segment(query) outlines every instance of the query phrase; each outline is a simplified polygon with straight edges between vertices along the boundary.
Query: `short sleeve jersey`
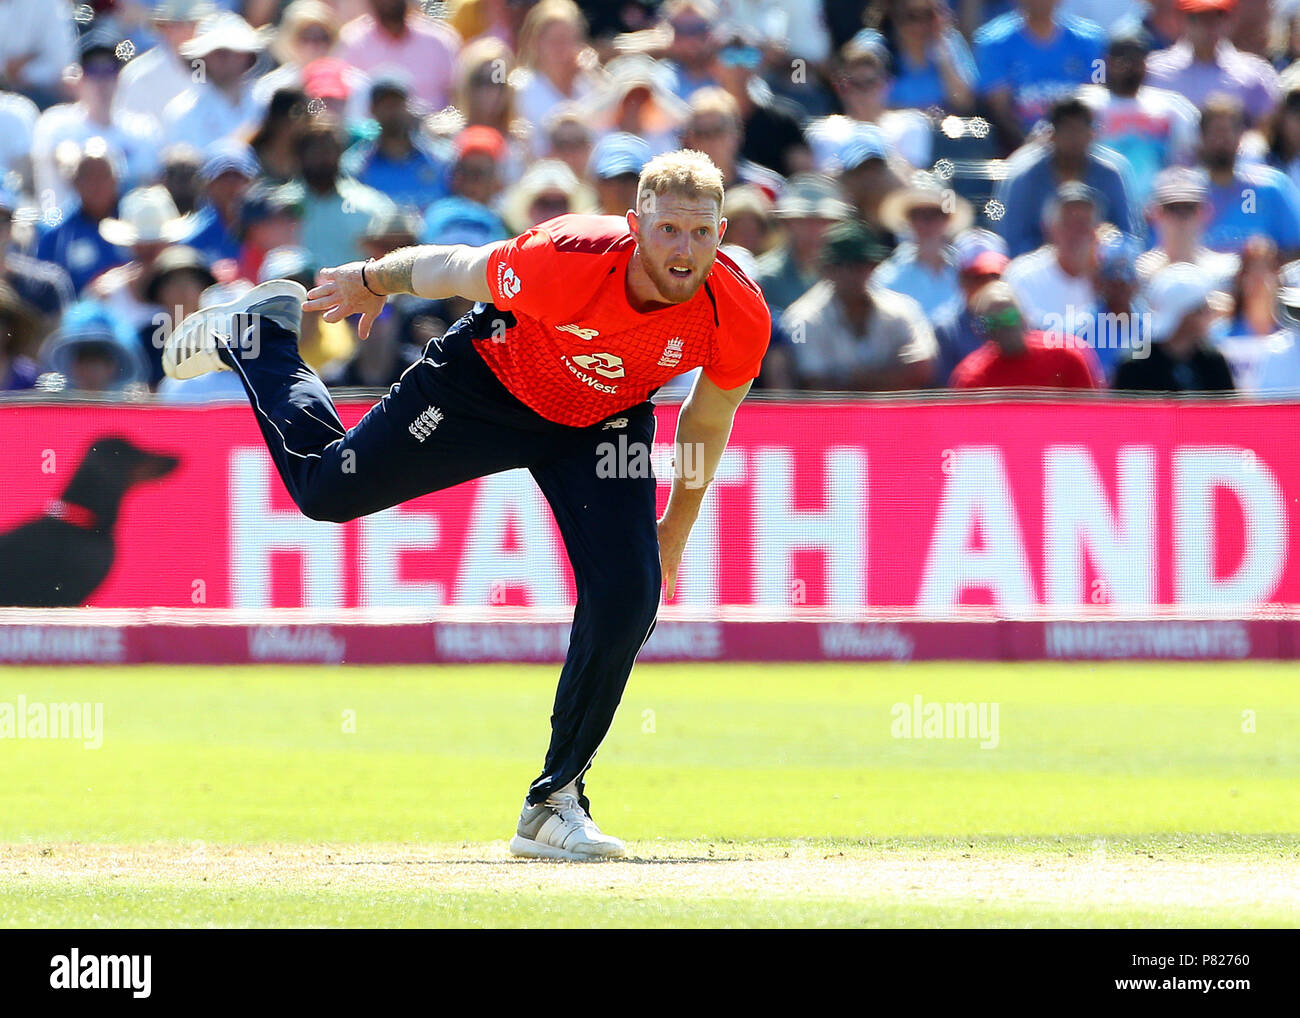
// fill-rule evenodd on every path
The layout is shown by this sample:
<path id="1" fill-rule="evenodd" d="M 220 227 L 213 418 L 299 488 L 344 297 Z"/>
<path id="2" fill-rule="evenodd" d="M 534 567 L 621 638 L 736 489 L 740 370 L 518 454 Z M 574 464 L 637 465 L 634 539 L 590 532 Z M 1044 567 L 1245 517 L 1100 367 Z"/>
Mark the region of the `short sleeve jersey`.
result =
<path id="1" fill-rule="evenodd" d="M 477 351 L 509 392 L 540 415 L 558 423 L 584 428 L 642 402 L 669 379 L 699 366 L 718 387 L 731 390 L 757 377 L 770 335 L 770 314 L 759 289 L 730 258 L 720 252 L 703 286 L 686 302 L 640 313 L 628 301 L 625 276 L 636 245 L 624 219 L 616 216 L 563 215 L 498 245 L 488 260 L 488 284 L 505 328 L 476 340 Z"/>

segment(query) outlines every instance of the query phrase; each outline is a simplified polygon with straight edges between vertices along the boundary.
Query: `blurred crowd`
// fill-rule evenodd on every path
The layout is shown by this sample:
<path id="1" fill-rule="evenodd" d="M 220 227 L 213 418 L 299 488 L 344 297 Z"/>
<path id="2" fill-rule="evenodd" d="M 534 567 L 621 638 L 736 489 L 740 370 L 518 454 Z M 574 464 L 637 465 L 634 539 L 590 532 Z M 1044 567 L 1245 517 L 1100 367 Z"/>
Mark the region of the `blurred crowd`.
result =
<path id="1" fill-rule="evenodd" d="M 489 244 L 564 212 L 622 214 L 634 203 L 638 171 L 654 154 L 684 146 L 709 154 L 727 180 L 725 250 L 762 286 L 774 315 L 760 387 L 870 391 L 1017 386 L 1155 391 L 1300 393 L 1300 35 L 1300 0 L 954 0 L 587 0 L 164 0 L 2 1 L 0 45 L 0 389 L 145 393 L 182 401 L 235 391 L 230 373 L 179 383 L 162 377 L 161 344 L 184 315 L 272 277 L 311 281 L 319 268 L 423 243 Z M 387 386 L 469 307 L 464 301 L 393 297 L 364 345 L 350 324 L 306 318 L 302 355 L 333 386 Z"/>

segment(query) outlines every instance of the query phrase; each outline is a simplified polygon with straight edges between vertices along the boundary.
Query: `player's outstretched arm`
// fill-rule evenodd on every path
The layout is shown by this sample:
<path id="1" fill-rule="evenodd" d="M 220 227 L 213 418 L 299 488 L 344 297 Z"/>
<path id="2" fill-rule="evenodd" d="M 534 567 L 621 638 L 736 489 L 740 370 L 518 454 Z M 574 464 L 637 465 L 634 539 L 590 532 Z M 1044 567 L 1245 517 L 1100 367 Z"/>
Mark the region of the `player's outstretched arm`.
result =
<path id="1" fill-rule="evenodd" d="M 399 249 L 377 260 L 350 263 L 320 270 L 303 310 L 323 312 L 325 321 L 335 322 L 355 314 L 360 314 L 359 335 L 366 339 L 389 294 L 410 293 L 431 299 L 459 296 L 475 301 L 492 301 L 487 282 L 488 259 L 496 244 L 480 247 L 461 245 L 423 245 Z"/>
<path id="2" fill-rule="evenodd" d="M 674 474 L 667 506 L 658 526 L 661 569 L 669 598 L 674 595 L 676 575 L 688 536 L 697 517 L 706 491 L 714 476 L 730 435 L 736 410 L 750 389 L 752 382 L 726 391 L 701 374 L 679 413 L 675 442 Z"/>

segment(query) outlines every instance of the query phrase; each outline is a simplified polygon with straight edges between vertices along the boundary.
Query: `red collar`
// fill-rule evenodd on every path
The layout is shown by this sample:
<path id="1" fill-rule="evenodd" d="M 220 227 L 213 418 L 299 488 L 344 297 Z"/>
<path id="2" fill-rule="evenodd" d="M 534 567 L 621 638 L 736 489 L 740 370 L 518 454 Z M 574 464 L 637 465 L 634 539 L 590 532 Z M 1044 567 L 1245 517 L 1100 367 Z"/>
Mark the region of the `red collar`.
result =
<path id="1" fill-rule="evenodd" d="M 96 515 L 84 506 L 56 499 L 47 504 L 46 515 L 86 529 L 96 529 L 98 522 Z"/>

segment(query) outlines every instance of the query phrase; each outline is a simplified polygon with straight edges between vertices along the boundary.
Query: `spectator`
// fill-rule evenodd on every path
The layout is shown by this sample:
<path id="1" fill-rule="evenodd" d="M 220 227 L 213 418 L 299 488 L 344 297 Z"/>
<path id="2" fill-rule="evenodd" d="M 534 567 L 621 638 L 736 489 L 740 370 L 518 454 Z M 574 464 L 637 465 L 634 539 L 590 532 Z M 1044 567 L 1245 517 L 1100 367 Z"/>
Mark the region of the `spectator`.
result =
<path id="1" fill-rule="evenodd" d="M 583 106 L 587 109 L 594 130 L 599 134 L 614 130 L 637 135 L 646 141 L 656 155 L 676 148 L 678 134 L 687 116 L 688 108 L 665 84 L 663 71 L 648 57 L 637 53 L 613 59 L 605 65 L 606 79 L 604 84 Z"/>
<path id="2" fill-rule="evenodd" d="M 202 292 L 216 282 L 206 259 L 194 248 L 174 244 L 160 252 L 140 278 L 144 303 L 154 312 L 150 318 L 139 326 L 138 338 L 149 366 L 148 384 L 155 389 L 164 377 L 162 366 L 162 349 L 167 337 L 189 315 L 198 310 Z"/>
<path id="3" fill-rule="evenodd" d="M 122 198 L 120 218 L 106 218 L 99 225 L 100 234 L 107 242 L 129 252 L 130 260 L 103 273 L 89 284 L 88 294 L 117 320 L 136 331 L 152 320 L 154 309 L 144 293 L 154 263 L 162 252 L 189 232 L 191 224 L 179 216 L 168 192 L 158 184 L 129 192 Z"/>
<path id="4" fill-rule="evenodd" d="M 1267 149 L 1266 160 L 1269 165 L 1286 175 L 1293 185 L 1300 186 L 1300 81 L 1287 89 L 1279 106 L 1270 121 L 1267 132 Z"/>
<path id="5" fill-rule="evenodd" d="M 1183 36 L 1171 48 L 1149 55 L 1147 62 L 1147 80 L 1152 84 L 1181 94 L 1199 108 L 1204 106 L 1213 94 L 1226 94 L 1236 99 L 1253 123 L 1263 122 L 1278 99 L 1279 85 L 1277 72 L 1262 57 L 1238 50 L 1227 37 L 1228 19 L 1236 5 L 1235 0 L 1179 0 L 1178 6 L 1185 16 Z"/>
<path id="6" fill-rule="evenodd" d="M 543 125 L 559 103 L 581 103 L 594 96 L 599 81 L 586 66 L 586 21 L 577 5 L 570 0 L 541 0 L 527 15 L 520 33 L 518 54 L 520 65 L 515 86 L 515 104 L 518 112 L 529 124 Z M 533 155 L 543 156 L 542 137 L 533 134 Z"/>
<path id="7" fill-rule="evenodd" d="M 1137 258 L 1137 271 L 1144 287 L 1158 271 L 1170 264 L 1184 262 L 1197 266 L 1216 289 L 1227 293 L 1238 270 L 1239 260 L 1236 254 L 1214 251 L 1204 245 L 1204 232 L 1210 217 L 1209 197 L 1206 178 L 1201 171 L 1175 167 L 1162 172 L 1156 179 L 1152 199 L 1152 217 L 1156 239 L 1154 247 Z"/>
<path id="8" fill-rule="evenodd" d="M 972 304 L 975 295 L 987 284 L 1001 279 L 1008 262 L 1005 243 L 998 235 L 982 229 L 972 229 L 961 235 L 954 244 L 955 258 L 962 298 L 959 311 L 935 323 L 935 333 L 939 351 L 939 360 L 934 380 L 937 385 L 950 385 L 952 372 L 963 359 L 986 342 L 987 337 L 977 323 Z"/>
<path id="9" fill-rule="evenodd" d="M 1122 156 L 1128 164 L 1135 205 L 1145 205 L 1151 184 L 1159 171 L 1171 165 L 1191 165 L 1195 160 L 1198 143 L 1198 112 L 1186 99 L 1168 90 L 1144 84 L 1146 56 L 1150 45 L 1150 37 L 1140 26 L 1130 24 L 1112 33 L 1107 53 L 1104 84 L 1088 84 L 1079 91 L 1080 98 L 1093 110 L 1096 141 Z"/>
<path id="10" fill-rule="evenodd" d="M 1074 181 L 1086 185 L 1094 193 L 1099 222 L 1111 222 L 1122 231 L 1138 237 L 1144 232 L 1133 201 L 1131 180 L 1122 159 L 1094 145 L 1093 111 L 1082 99 L 1071 97 L 1054 102 L 1050 112 L 1051 136 L 1045 144 L 1032 143 L 1009 160 L 1007 177 L 997 187 L 996 196 L 1005 212 L 997 224 L 1013 258 L 1038 248 L 1043 242 L 1042 228 L 1044 205 L 1063 183 Z"/>
<path id="11" fill-rule="evenodd" d="M 258 174 L 258 164 L 251 148 L 239 140 L 228 139 L 212 146 L 200 172 L 200 178 L 203 188 L 203 201 L 183 242 L 196 249 L 210 262 L 240 258 L 241 209 L 245 193 Z"/>
<path id="12" fill-rule="evenodd" d="M 505 140 L 499 132 L 484 126 L 472 126 L 462 131 L 455 140 L 456 155 L 451 174 L 451 195 L 432 204 L 426 213 L 421 241 L 425 243 L 443 244 L 464 243 L 476 246 L 507 238 L 508 234 L 504 224 L 491 207 L 500 189 L 500 165 L 506 150 Z"/>
<path id="13" fill-rule="evenodd" d="M 79 302 L 68 309 L 62 327 L 45 340 L 40 353 L 41 373 L 36 387 L 49 391 L 65 390 L 92 393 L 118 393 L 142 391 L 146 388 L 148 369 L 144 355 L 136 338 L 106 310 L 91 302 Z"/>
<path id="14" fill-rule="evenodd" d="M 340 31 L 341 49 L 338 55 L 348 63 L 373 76 L 382 70 L 397 70 L 409 75 L 412 95 L 424 110 L 435 112 L 445 108 L 451 97 L 453 71 L 460 38 L 450 26 L 413 9 L 407 0 L 369 0 L 370 13 L 345 24 Z"/>
<path id="15" fill-rule="evenodd" d="M 717 0 L 719 21 L 740 30 L 774 54 L 774 61 L 787 64 L 790 57 L 802 59 L 806 64 L 823 65 L 831 53 L 830 37 L 825 21 L 823 5 L 819 0 Z"/>
<path id="16" fill-rule="evenodd" d="M 875 285 L 910 296 L 919 303 L 931 323 L 954 314 L 962 301 L 954 252 L 949 244 L 952 238 L 972 225 L 973 213 L 969 203 L 956 195 L 931 174 L 917 172 L 906 187 L 895 190 L 882 203 L 880 214 L 882 222 L 895 234 L 906 238 L 873 275 Z"/>
<path id="17" fill-rule="evenodd" d="M 39 192 L 52 194 L 59 205 L 66 205 L 71 199 L 70 187 L 58 171 L 55 154 L 60 145 L 70 142 L 80 145 L 91 137 L 101 137 L 124 155 L 126 170 L 125 184 L 150 180 L 155 176 L 160 141 L 156 126 L 150 119 L 133 114 L 115 115 L 112 111 L 120 63 L 115 51 L 119 41 L 117 34 L 103 29 L 94 29 L 79 38 L 79 63 L 69 66 L 66 79 L 75 97 L 74 102 L 51 106 L 38 119 L 32 135 L 32 156 L 34 183 Z"/>
<path id="18" fill-rule="evenodd" d="M 370 115 L 379 128 L 378 137 L 357 142 L 345 155 L 343 165 L 345 172 L 363 184 L 386 195 L 400 206 L 416 209 L 422 214 L 432 202 L 447 195 L 446 179 L 448 168 L 419 129 L 409 103 L 409 93 L 405 84 L 396 75 L 379 75 L 371 86 Z"/>
<path id="19" fill-rule="evenodd" d="M 1292 399 L 1300 398 L 1300 328 L 1300 288 L 1296 284 L 1300 279 L 1300 265 L 1293 264 L 1283 268 L 1281 284 L 1277 294 L 1277 314 L 1280 328 L 1264 343 L 1264 351 L 1259 360 L 1255 391 L 1273 396 L 1284 394 Z"/>
<path id="20" fill-rule="evenodd" d="M 952 23 L 952 14 L 945 0 L 893 0 L 890 6 L 889 33 L 895 57 L 894 76 L 887 98 L 889 107 L 919 109 L 936 108 L 959 114 L 968 113 L 973 107 L 977 76 L 974 59 L 961 33 Z"/>
<path id="21" fill-rule="evenodd" d="M 495 39 L 508 46 L 513 46 L 516 32 L 525 5 L 507 0 L 452 0 L 448 21 L 468 45 L 483 39 Z"/>
<path id="22" fill-rule="evenodd" d="M 280 247 L 299 245 L 304 202 L 304 190 L 299 183 L 275 184 L 264 180 L 256 182 L 245 192 L 240 211 L 240 228 L 241 246 L 238 261 L 238 278 L 251 284 L 261 278 L 263 261 L 268 251 Z"/>
<path id="23" fill-rule="evenodd" d="M 339 17 L 330 5 L 319 0 L 294 0 L 285 9 L 271 51 L 280 66 L 256 79 L 252 89 L 253 98 L 260 108 L 267 109 L 277 91 L 304 89 L 304 69 L 317 60 L 337 56 L 339 33 Z M 345 62 L 340 73 L 347 90 L 347 101 L 342 113 L 348 123 L 359 123 L 365 119 L 369 79 L 365 73 Z"/>
<path id="24" fill-rule="evenodd" d="M 303 67 L 301 71 L 303 94 L 307 97 L 309 113 L 315 114 L 324 112 L 339 120 L 345 126 L 348 122 L 347 110 L 352 93 L 348 79 L 351 68 L 339 58 L 321 57 Z M 359 121 L 366 119 L 363 114 Z"/>
<path id="25" fill-rule="evenodd" d="M 103 239 L 99 230 L 99 223 L 116 212 L 122 168 L 121 157 L 101 139 L 92 138 L 84 145 L 76 159 L 72 177 L 72 185 L 77 199 L 71 212 L 42 234 L 37 244 L 36 258 L 57 265 L 67 273 L 77 294 L 98 274 L 128 260 L 127 252 Z"/>
<path id="26" fill-rule="evenodd" d="M 28 355 L 39 332 L 40 313 L 5 282 L 0 281 L 0 391 L 6 392 L 30 389 L 36 384 L 38 370 L 36 362 Z"/>
<path id="27" fill-rule="evenodd" d="M 68 6 L 48 0 L 7 0 L 4 6 L 3 30 L 0 34 L 0 91 L 21 92 L 43 110 L 59 100 L 62 72 L 75 58 L 75 30 Z"/>
<path id="28" fill-rule="evenodd" d="M 341 174 L 342 138 L 341 126 L 336 119 L 323 114 L 314 118 L 304 129 L 299 142 L 298 157 L 305 187 L 304 210 L 302 220 L 302 243 L 322 265 L 338 265 L 355 259 L 360 252 L 359 240 L 372 216 L 378 212 L 392 210 L 393 203 L 379 192 Z"/>
<path id="29" fill-rule="evenodd" d="M 652 158 L 649 146 L 636 136 L 615 131 L 603 137 L 592 150 L 588 165 L 587 177 L 594 183 L 599 209 L 602 214 L 623 215 L 635 207 L 639 177 L 642 167 Z"/>
<path id="30" fill-rule="evenodd" d="M 1048 243 L 1031 252 L 1014 258 L 1005 271 L 1004 279 L 1016 295 L 1018 306 L 1032 327 L 1049 331 L 1074 333 L 1082 321 L 1089 317 L 1096 301 L 1093 276 L 1097 246 L 1098 211 L 1096 194 L 1083 184 L 1073 181 L 1061 185 L 1046 206 L 1043 214 Z"/>
<path id="31" fill-rule="evenodd" d="M 197 209 L 201 187 L 200 176 L 203 160 L 201 153 L 192 146 L 184 144 L 165 147 L 160 156 L 161 167 L 159 181 L 168 191 L 180 214 L 187 215 L 194 213 Z"/>
<path id="32" fill-rule="evenodd" d="M 181 48 L 193 38 L 198 22 L 216 12 L 210 0 L 162 0 L 151 12 L 151 28 L 158 41 L 156 45 L 131 59 L 121 71 L 113 106 L 113 115 L 133 114 L 151 118 L 161 131 L 165 106 L 171 99 L 193 86 L 194 69 L 189 60 L 181 55 Z"/>
<path id="33" fill-rule="evenodd" d="M 1213 344 L 1226 357 L 1237 388 L 1243 391 L 1252 391 L 1258 388 L 1258 375 L 1261 361 L 1269 347 L 1267 342 L 1276 332 L 1276 303 L 1280 282 L 1280 267 L 1275 246 L 1266 237 L 1254 236 L 1245 243 L 1240 258 L 1240 268 L 1234 283 L 1230 316 L 1209 333 Z"/>
<path id="34" fill-rule="evenodd" d="M 586 177 L 594 146 L 592 130 L 583 112 L 574 107 L 563 105 L 555 110 L 545 128 L 546 148 L 551 155 L 563 162 L 580 178 Z M 604 137 L 618 136 L 621 132 L 611 132 Z M 643 140 L 638 138 L 637 142 L 648 149 Z M 511 178 L 507 169 L 507 179 Z"/>
<path id="35" fill-rule="evenodd" d="M 911 298 L 869 285 L 874 268 L 886 258 L 890 249 L 862 223 L 844 222 L 828 230 L 823 245 L 823 278 L 781 315 L 781 328 L 791 336 L 790 350 L 799 384 L 806 389 L 874 391 L 917 389 L 930 384 L 936 364 L 937 348 L 934 336 L 918 305 Z"/>
<path id="36" fill-rule="evenodd" d="M 714 74 L 718 45 L 712 26 L 717 23 L 717 8 L 710 0 L 668 0 L 661 9 L 662 24 L 670 34 L 671 41 L 662 63 L 672 74 L 672 91 L 684 102 L 700 88 L 720 85 Z"/>
<path id="37" fill-rule="evenodd" d="M 772 200 L 764 191 L 750 185 L 740 185 L 725 192 L 723 215 L 728 222 L 726 248 L 743 250 L 754 258 L 766 250 L 770 239 Z"/>
<path id="38" fill-rule="evenodd" d="M 767 167 L 740 157 L 742 132 L 739 108 L 734 97 L 723 88 L 705 88 L 691 97 L 689 113 L 683 129 L 681 143 L 683 147 L 704 152 L 722 172 L 725 187 L 729 188 L 749 183 L 763 190 L 774 200 L 782 188 L 782 178 Z"/>
<path id="39" fill-rule="evenodd" d="M 498 131 L 506 141 L 506 153 L 500 169 L 503 183 L 514 183 L 520 178 L 535 150 L 540 155 L 551 153 L 565 159 L 565 154 L 548 146 L 550 129 L 562 119 L 579 115 L 575 104 L 561 103 L 553 107 L 547 120 L 531 124 L 517 113 L 517 91 L 510 84 L 514 71 L 514 57 L 508 47 L 496 38 L 488 37 L 467 45 L 458 57 L 455 100 L 460 116 L 455 118 L 454 129 L 482 125 Z M 581 117 L 586 133 L 591 134 L 585 117 Z"/>
<path id="40" fill-rule="evenodd" d="M 990 282 L 976 293 L 971 303 L 977 329 L 987 337 L 986 342 L 963 359 L 952 372 L 951 384 L 954 389 L 1037 388 L 1089 390 L 1098 388 L 1099 370 L 1090 351 L 1055 335 L 1027 328 L 1026 320 L 1011 286 L 1004 282 Z"/>
<path id="41" fill-rule="evenodd" d="M 540 223 L 560 215 L 577 212 L 588 213 L 595 207 L 595 198 L 564 163 L 553 159 L 543 159 L 530 166 L 519 183 L 513 186 L 503 197 L 502 214 L 508 228 L 515 234 L 523 233 Z"/>
<path id="42" fill-rule="evenodd" d="M 1234 383 L 1226 358 L 1209 344 L 1208 335 L 1213 313 L 1209 304 L 1211 286 L 1192 264 L 1179 263 L 1161 270 L 1152 280 L 1147 292 L 1152 315 L 1152 343 L 1146 357 L 1132 356 L 1118 366 L 1114 383 L 1114 389 L 1158 392 L 1194 392 L 1233 391 Z"/>
<path id="43" fill-rule="evenodd" d="M 974 36 L 975 56 L 979 74 L 978 90 L 1009 150 L 1018 146 L 1037 121 L 1046 115 L 1054 102 L 1075 92 L 1078 86 L 1092 80 L 1092 75 L 1104 55 L 1105 38 L 1101 28 L 1093 23 L 1057 13 L 1058 0 L 1019 0 L 1019 10 L 1001 15 L 979 29 Z"/>
<path id="44" fill-rule="evenodd" d="M 1098 246 L 1096 276 L 1097 304 L 1093 314 L 1083 322 L 1081 338 L 1095 353 L 1104 378 L 1111 379 L 1119 363 L 1129 351 L 1145 351 L 1151 345 L 1144 300 L 1140 295 L 1139 279 L 1136 267 L 1137 246 L 1132 240 L 1112 231 Z"/>
<path id="45" fill-rule="evenodd" d="M 931 165 L 932 127 L 928 119 L 915 110 L 889 110 L 885 102 L 889 89 L 888 65 L 889 56 L 876 33 L 869 37 L 858 36 L 842 49 L 832 74 L 832 86 L 845 113 L 816 119 L 808 125 L 807 134 L 814 166 L 821 172 L 827 172 L 842 164 L 844 151 L 868 124 L 878 129 L 886 140 L 891 154 L 896 153 L 912 168 L 925 169 Z"/>
<path id="46" fill-rule="evenodd" d="M 852 142 L 846 146 L 839 157 L 841 169 L 838 180 L 843 192 L 853 208 L 858 219 L 870 226 L 880 239 L 891 248 L 896 245 L 897 239 L 884 225 L 880 215 L 881 206 L 887 195 L 902 184 L 902 179 L 889 164 L 887 145 L 878 128 L 869 124 L 862 124 Z"/>
<path id="47" fill-rule="evenodd" d="M 774 216 L 783 226 L 784 240 L 759 258 L 756 278 L 775 317 L 805 293 L 820 279 L 821 255 L 824 238 L 831 227 L 852 217 L 852 211 L 833 180 L 817 174 L 801 174 L 791 178 L 775 207 Z"/>
<path id="48" fill-rule="evenodd" d="M 32 137 L 40 112 L 34 103 L 23 94 L 0 91 L 0 180 L 9 180 L 15 188 L 30 189 L 32 177 L 31 158 Z"/>
<path id="49" fill-rule="evenodd" d="M 1201 112 L 1201 163 L 1208 175 L 1211 215 L 1205 231 L 1205 244 L 1218 251 L 1239 252 L 1249 237 L 1258 234 L 1268 236 L 1287 260 L 1300 254 L 1300 193 L 1284 174 L 1271 167 L 1238 159 L 1238 151 L 1245 126 L 1241 106 L 1227 97 L 1212 97 Z"/>
<path id="50" fill-rule="evenodd" d="M 29 257 L 10 248 L 13 217 L 19 203 L 13 193 L 0 186 L 0 280 L 17 294 L 22 301 L 33 308 L 39 319 L 38 323 L 43 333 L 56 327 L 65 308 L 75 300 L 72 284 L 66 272 L 56 265 Z"/>
<path id="51" fill-rule="evenodd" d="M 784 177 L 811 169 L 811 157 L 802 128 L 803 112 L 790 100 L 776 96 L 757 73 L 762 54 L 758 47 L 742 35 L 731 33 L 719 48 L 716 77 L 737 102 L 742 134 L 740 157 L 765 167 Z"/>
<path id="52" fill-rule="evenodd" d="M 286 183 L 300 175 L 301 169 L 297 154 L 302 132 L 308 121 L 307 97 L 299 88 L 276 90 L 269 103 L 260 124 L 248 142 L 257 159 L 262 176 L 274 183 Z"/>
<path id="53" fill-rule="evenodd" d="M 237 14 L 221 12 L 202 19 L 193 39 L 181 46 L 181 56 L 191 61 L 201 61 L 204 75 L 168 102 L 163 112 L 163 134 L 167 144 L 186 142 L 201 150 L 218 140 L 238 134 L 251 132 L 261 118 L 261 110 L 253 96 L 249 75 L 264 47 L 263 38 Z"/>

